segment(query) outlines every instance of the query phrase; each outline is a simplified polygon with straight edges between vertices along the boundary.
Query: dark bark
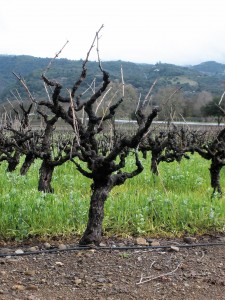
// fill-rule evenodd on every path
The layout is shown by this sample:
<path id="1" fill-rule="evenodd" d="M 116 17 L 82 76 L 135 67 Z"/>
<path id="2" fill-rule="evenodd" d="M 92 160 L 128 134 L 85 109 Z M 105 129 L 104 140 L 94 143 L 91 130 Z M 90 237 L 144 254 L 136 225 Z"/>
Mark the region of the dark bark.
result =
<path id="1" fill-rule="evenodd" d="M 19 163 L 21 154 L 20 153 L 19 151 L 15 150 L 15 151 L 12 157 L 8 159 L 7 158 L 8 163 L 7 172 L 11 172 L 15 171 L 15 170 Z"/>
<path id="2" fill-rule="evenodd" d="M 54 169 L 54 166 L 44 160 L 43 161 L 40 168 L 39 173 L 39 177 L 38 190 L 47 193 L 53 193 L 54 191 L 54 190 L 51 185 L 51 182 Z"/>
<path id="3" fill-rule="evenodd" d="M 220 183 L 220 172 L 223 166 L 223 165 L 219 163 L 214 160 L 212 162 L 209 171 L 210 169 L 211 185 L 212 189 L 213 187 L 213 192 L 212 196 L 215 195 L 216 192 L 218 192 L 218 194 L 222 195 L 222 191 Z"/>
<path id="4" fill-rule="evenodd" d="M 158 158 L 158 155 L 154 155 L 153 151 L 152 153 L 151 162 L 151 171 L 154 175 L 158 175 L 158 160 L 157 162 Z"/>
<path id="5" fill-rule="evenodd" d="M 102 237 L 102 226 L 104 215 L 104 205 L 111 190 L 117 185 L 121 185 L 128 179 L 138 175 L 143 171 L 143 167 L 140 162 L 137 153 L 135 153 L 136 169 L 129 173 L 127 172 L 123 173 L 119 170 L 125 166 L 125 158 L 128 153 L 123 153 L 125 154 L 120 156 L 120 161 L 117 165 L 114 161 L 109 162 L 100 157 L 95 159 L 95 161 L 92 167 L 95 170 L 92 174 L 93 183 L 92 186 L 92 194 L 91 198 L 89 211 L 88 222 L 87 227 L 80 241 L 80 245 L 85 245 L 93 243 L 98 246 Z M 79 166 L 78 170 L 84 175 L 90 178 L 90 173 L 87 174 L 83 172 L 82 168 Z M 112 174 L 116 171 L 119 171 L 114 174 Z"/>
<path id="6" fill-rule="evenodd" d="M 147 150 L 145 149 L 142 150 L 141 148 L 141 151 L 144 159 L 147 159 Z"/>
<path id="7" fill-rule="evenodd" d="M 36 157 L 32 152 L 29 152 L 26 156 L 24 161 L 20 170 L 20 173 L 22 176 L 26 175 L 30 167 L 34 161 Z"/>
<path id="8" fill-rule="evenodd" d="M 211 165 L 209 169 L 210 173 L 211 182 L 211 186 L 213 189 L 212 197 L 217 193 L 222 196 L 222 191 L 220 183 L 220 174 L 221 170 L 225 164 L 225 128 L 223 128 L 216 137 L 213 137 L 213 140 L 207 143 L 207 139 L 203 146 L 193 147 L 194 151 L 195 151 L 201 155 L 204 159 L 211 160 Z"/>
<path id="9" fill-rule="evenodd" d="M 102 225 L 104 217 L 104 205 L 109 193 L 112 188 L 113 187 L 105 186 L 106 185 L 101 186 L 97 185 L 98 186 L 94 186 L 93 191 L 91 198 L 89 211 L 88 222 L 86 229 L 79 243 L 81 245 L 85 245 L 93 243 L 98 246 L 102 238 Z"/>

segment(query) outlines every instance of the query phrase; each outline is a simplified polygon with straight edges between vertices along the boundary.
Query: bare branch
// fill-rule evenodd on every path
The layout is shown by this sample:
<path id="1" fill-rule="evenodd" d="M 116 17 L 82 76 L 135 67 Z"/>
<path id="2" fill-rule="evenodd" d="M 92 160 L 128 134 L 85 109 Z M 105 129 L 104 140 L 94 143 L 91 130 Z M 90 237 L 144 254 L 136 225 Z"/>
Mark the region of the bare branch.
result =
<path id="1" fill-rule="evenodd" d="M 169 95 L 168 99 L 167 97 L 163 103 L 163 106 L 165 106 L 169 101 L 176 93 L 182 89 L 182 87 L 178 87 L 180 88 L 175 89 L 173 93 L 170 95 Z"/>
<path id="2" fill-rule="evenodd" d="M 47 88 L 46 82 L 45 84 L 45 80 L 43 84 L 49 101 L 50 103 L 51 99 Z"/>
<path id="3" fill-rule="evenodd" d="M 52 58 L 48 65 L 42 74 L 42 75 L 46 76 L 45 75 L 50 68 L 55 59 L 60 55 L 62 51 L 66 46 L 69 42 L 68 39 L 65 44 L 63 46 L 59 51 L 59 52 L 56 53 L 54 57 L 55 58 Z"/>
<path id="4" fill-rule="evenodd" d="M 73 127 L 76 139 L 79 146 L 80 146 L 80 142 L 79 129 L 76 116 L 75 112 L 74 105 L 71 93 L 71 91 L 68 91 L 70 96 L 70 105 L 72 113 L 73 123 Z"/>
<path id="5" fill-rule="evenodd" d="M 76 166 L 78 171 L 83 175 L 88 178 L 92 178 L 91 179 L 93 178 L 92 173 L 90 173 L 83 169 L 80 165 L 81 164 L 79 164 L 75 161 L 72 159 L 71 160 Z"/>
<path id="6" fill-rule="evenodd" d="M 135 112 L 135 115 L 137 115 L 137 110 L 138 112 L 139 108 L 141 97 L 141 93 L 140 93 L 137 105 Z"/>
<path id="7" fill-rule="evenodd" d="M 223 102 L 223 98 L 225 94 L 225 89 L 223 93 L 221 96 L 220 100 L 218 104 L 220 107 L 222 100 Z"/>
<path id="8" fill-rule="evenodd" d="M 148 98 L 152 91 L 157 82 L 157 79 L 156 79 L 151 86 L 146 96 L 145 97 L 144 101 L 143 102 L 142 106 L 143 108 L 146 103 L 148 99 Z"/>
<path id="9" fill-rule="evenodd" d="M 103 72 L 102 65 L 101 67 L 101 62 L 99 52 L 99 34 L 100 30 L 105 26 L 103 24 L 96 34 L 97 44 L 97 50 L 96 48 L 97 52 L 97 53 L 99 65 L 100 70 Z"/>
<path id="10" fill-rule="evenodd" d="M 35 98 L 34 98 L 26 84 L 25 80 L 20 76 L 18 75 L 14 72 L 13 73 L 15 76 L 20 82 L 26 91 L 29 97 L 29 98 L 32 102 L 36 102 Z"/>
<path id="11" fill-rule="evenodd" d="M 115 112 L 118 106 L 123 102 L 123 98 L 121 98 L 118 102 L 113 105 L 112 105 L 108 108 L 106 108 L 110 111 L 109 112 L 107 115 L 106 114 L 102 120 L 103 121 L 105 121 L 109 119 L 113 119 L 112 118 L 115 114 Z"/>
<path id="12" fill-rule="evenodd" d="M 14 111 L 15 111 L 14 107 L 8 98 L 7 97 L 7 101 L 10 105 Z M 17 114 L 19 113 L 17 112 L 16 112 Z"/>
<path id="13" fill-rule="evenodd" d="M 20 98 L 16 97 L 18 96 L 16 95 L 11 91 L 10 92 L 15 98 L 18 103 L 20 104 L 22 101 L 22 100 L 18 92 L 18 90 L 16 90 L 19 97 Z"/>
<path id="14" fill-rule="evenodd" d="M 19 99 L 20 99 L 21 102 L 23 102 L 23 99 L 22 99 L 20 94 L 18 90 L 16 89 L 17 94 Z"/>
<path id="15" fill-rule="evenodd" d="M 101 104 L 106 96 L 112 88 L 111 86 L 105 93 L 101 99 L 98 103 L 95 111 L 95 114 L 97 114 L 97 112 Z"/>
<path id="16" fill-rule="evenodd" d="M 137 167 L 134 171 L 130 172 L 119 173 L 115 175 L 113 175 L 114 184 L 116 185 L 120 185 L 123 184 L 129 177 L 129 179 L 134 177 L 141 173 L 143 171 L 143 167 L 140 161 L 138 156 L 138 152 L 136 150 L 135 153 L 135 157 L 136 167 Z M 121 156 L 120 159 L 121 159 L 120 163 L 116 166 L 118 169 L 124 166 L 125 164 L 125 157 Z"/>
<path id="17" fill-rule="evenodd" d="M 141 278 L 139 282 L 135 284 L 137 284 L 137 285 L 141 284 L 157 279 L 167 276 L 171 275 L 177 271 L 181 264 L 180 262 L 175 269 L 170 272 L 166 273 L 153 277 L 145 277 L 141 276 Z"/>
<path id="18" fill-rule="evenodd" d="M 92 48 L 93 49 L 96 38 L 98 41 L 98 35 L 100 31 L 101 31 L 104 26 L 103 24 L 99 29 L 96 34 L 89 50 L 87 53 L 86 58 L 83 63 L 82 68 L 81 76 L 80 77 L 75 83 L 72 89 L 71 95 L 72 97 L 72 99 L 74 99 L 75 93 L 76 91 L 79 87 L 83 81 L 86 77 L 86 65 L 88 61 Z M 79 107 L 79 102 L 77 104 Z M 100 67 L 101 69 L 101 64 Z"/>

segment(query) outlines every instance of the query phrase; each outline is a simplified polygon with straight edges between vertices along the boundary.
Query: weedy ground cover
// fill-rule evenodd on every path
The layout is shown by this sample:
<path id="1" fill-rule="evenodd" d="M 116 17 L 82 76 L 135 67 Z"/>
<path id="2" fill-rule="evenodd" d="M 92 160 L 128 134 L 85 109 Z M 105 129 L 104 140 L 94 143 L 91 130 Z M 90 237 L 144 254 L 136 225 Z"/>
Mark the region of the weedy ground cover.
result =
<path id="1" fill-rule="evenodd" d="M 210 186 L 209 163 L 196 154 L 191 156 L 190 160 L 183 159 L 180 164 L 176 162 L 170 163 L 160 163 L 159 168 L 159 176 L 153 176 L 150 171 L 150 159 L 142 160 L 145 170 L 138 176 L 126 181 L 124 185 L 114 188 L 105 206 L 105 213 L 104 226 L 105 234 L 112 235 L 135 235 L 154 236 L 159 235 L 168 236 L 181 235 L 186 232 L 193 234 L 215 231 L 223 231 L 225 227 L 225 196 L 211 198 L 212 190 Z M 6 239 L 12 238 L 20 240 L 32 236 L 45 236 L 81 234 L 86 226 L 90 197 L 90 181 L 79 174 L 72 163 L 67 163 L 55 170 L 52 184 L 55 190 L 55 194 L 47 194 L 37 191 L 39 163 L 38 160 L 31 168 L 27 176 L 20 176 L 19 169 L 12 173 L 7 173 L 5 163 L 0 164 L 0 237 Z M 131 170 L 134 165 L 134 160 L 131 155 L 128 159 L 126 168 Z M 224 190 L 225 170 L 221 171 L 221 183 Z"/>

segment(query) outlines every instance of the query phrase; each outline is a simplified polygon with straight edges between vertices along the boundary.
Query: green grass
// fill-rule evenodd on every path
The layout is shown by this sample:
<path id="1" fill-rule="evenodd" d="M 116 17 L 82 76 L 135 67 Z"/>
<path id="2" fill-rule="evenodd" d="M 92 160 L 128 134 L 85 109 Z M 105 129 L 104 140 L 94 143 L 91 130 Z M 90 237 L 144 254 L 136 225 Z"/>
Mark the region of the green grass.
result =
<path id="1" fill-rule="evenodd" d="M 127 235 L 178 236 L 186 232 L 193 233 L 204 233 L 212 231 L 223 231 L 225 224 L 225 197 L 211 199 L 212 190 L 210 186 L 209 169 L 209 162 L 202 159 L 197 155 L 193 155 L 190 160 L 184 160 L 180 163 L 161 163 L 159 167 L 159 176 L 153 176 L 150 171 L 149 164 L 149 159 L 143 162 L 145 169 L 139 176 L 126 181 L 124 185 L 115 187 L 112 191 L 106 203 L 104 225 L 105 234 Z M 20 240 L 32 236 L 46 236 L 80 234 L 85 230 L 90 197 L 90 187 L 91 181 L 78 173 L 72 163 L 67 163 L 55 170 L 52 184 L 55 190 L 55 194 L 45 194 L 37 191 L 38 173 L 40 162 L 36 162 L 31 168 L 27 176 L 23 177 L 19 175 L 19 170 L 13 173 L 6 173 L 6 163 L 0 164 L 0 191 L 1 195 L 0 206 L 0 237 L 6 239 L 14 238 Z M 133 156 L 127 162 L 126 170 L 131 170 L 133 165 Z M 221 179 L 222 188 L 224 186 L 225 170 L 222 170 Z"/>

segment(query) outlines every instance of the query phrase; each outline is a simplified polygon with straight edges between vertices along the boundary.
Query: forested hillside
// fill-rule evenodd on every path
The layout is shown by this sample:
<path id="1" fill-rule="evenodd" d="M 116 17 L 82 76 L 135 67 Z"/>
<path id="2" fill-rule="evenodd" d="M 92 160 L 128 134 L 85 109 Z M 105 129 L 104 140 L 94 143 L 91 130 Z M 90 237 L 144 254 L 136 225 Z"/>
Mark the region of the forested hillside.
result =
<path id="1" fill-rule="evenodd" d="M 212 76 L 218 76 L 216 77 L 224 76 L 225 74 L 225 64 L 218 63 L 214 61 L 209 61 L 193 66 L 192 65 L 192 70 L 193 69 Z"/>
<path id="2" fill-rule="evenodd" d="M 154 88 L 153 94 L 156 94 L 165 89 L 181 87 L 183 95 L 187 98 L 193 100 L 187 106 L 194 103 L 201 93 L 210 93 L 213 97 L 221 95 L 224 89 L 225 73 L 225 65 L 214 62 L 207 62 L 194 66 L 190 66 L 184 67 L 165 63 L 149 64 L 140 64 L 122 61 L 102 61 L 104 69 L 109 72 L 111 81 L 116 85 L 121 81 L 121 64 L 123 68 L 124 79 L 128 92 L 128 101 L 127 106 L 129 109 L 129 97 L 132 101 L 140 95 L 145 96 L 153 82 L 158 79 L 157 83 Z M 15 72 L 24 78 L 30 90 L 36 98 L 42 98 L 46 96 L 41 75 L 48 65 L 51 59 L 49 58 L 40 58 L 29 56 L 0 55 L 0 102 L 4 102 L 8 99 L 12 101 L 15 97 L 12 95 L 17 91 L 22 97 L 26 97 L 23 89 L 12 73 Z M 82 60 L 56 59 L 48 72 L 48 77 L 61 83 L 65 89 L 69 89 L 79 76 L 81 71 L 82 64 Z M 87 82 L 81 87 L 84 91 L 95 77 L 97 85 L 101 79 L 97 62 L 92 61 L 88 63 Z M 186 106 L 186 114 L 188 114 Z M 202 100 L 203 105 L 205 100 Z"/>

